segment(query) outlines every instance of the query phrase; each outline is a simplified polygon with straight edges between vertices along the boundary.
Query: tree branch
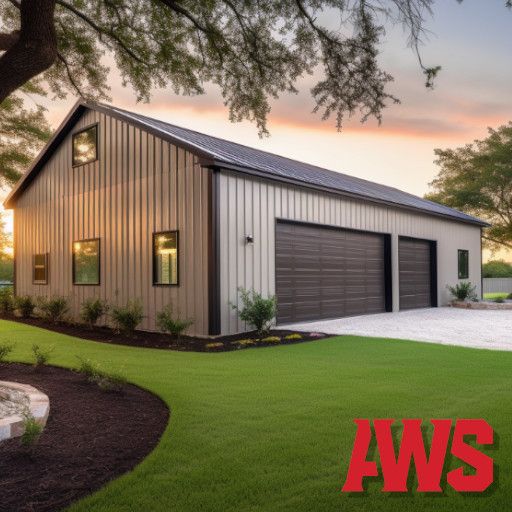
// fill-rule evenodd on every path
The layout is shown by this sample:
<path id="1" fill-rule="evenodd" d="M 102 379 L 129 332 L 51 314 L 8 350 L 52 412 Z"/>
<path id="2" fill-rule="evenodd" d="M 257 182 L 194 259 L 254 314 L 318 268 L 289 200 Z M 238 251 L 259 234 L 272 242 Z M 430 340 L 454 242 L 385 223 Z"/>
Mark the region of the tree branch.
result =
<path id="1" fill-rule="evenodd" d="M 14 31 L 10 33 L 0 33 L 0 51 L 6 51 L 10 49 L 19 39 L 19 31 Z"/>
<path id="2" fill-rule="evenodd" d="M 57 57 L 57 40 L 54 23 L 55 0 L 22 0 L 20 7 L 20 31 L 18 40 L 0 57 L 0 103 L 12 93 L 28 81 L 50 67 Z"/>
<path id="3" fill-rule="evenodd" d="M 74 7 L 74 6 L 63 0 L 56 0 L 56 3 L 62 7 L 68 10 L 84 21 L 100 35 L 104 34 L 106 35 L 118 44 L 119 47 L 123 50 L 132 58 L 138 62 L 142 63 L 144 61 L 137 55 L 117 36 L 113 30 L 108 30 L 98 25 L 92 20 L 82 12 Z"/>
<path id="4" fill-rule="evenodd" d="M 482 238 L 489 241 L 490 242 L 512 249 L 512 244 L 507 243 L 490 237 L 485 235 L 482 235 Z"/>

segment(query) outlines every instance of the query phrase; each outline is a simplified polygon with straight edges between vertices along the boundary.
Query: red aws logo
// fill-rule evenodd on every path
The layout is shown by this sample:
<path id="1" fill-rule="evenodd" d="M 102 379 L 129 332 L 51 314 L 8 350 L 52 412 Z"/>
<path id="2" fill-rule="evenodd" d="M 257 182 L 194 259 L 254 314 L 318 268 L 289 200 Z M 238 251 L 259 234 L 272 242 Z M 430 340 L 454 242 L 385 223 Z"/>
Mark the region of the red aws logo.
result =
<path id="1" fill-rule="evenodd" d="M 440 483 L 452 426 L 452 419 L 438 419 L 430 420 L 434 428 L 429 457 L 427 458 L 421 430 L 422 419 L 403 419 L 403 432 L 398 457 L 395 456 L 391 426 L 395 420 L 391 419 L 378 419 L 373 421 L 377 446 L 380 457 L 382 476 L 384 481 L 383 492 L 407 492 L 407 481 L 411 460 L 414 459 L 418 483 L 417 492 L 443 492 Z M 477 445 L 492 445 L 494 436 L 493 428 L 484 419 L 461 419 L 456 421 L 451 446 L 451 454 L 475 469 L 471 474 L 465 474 L 462 466 L 447 473 L 447 483 L 458 492 L 482 492 L 492 484 L 494 477 L 494 463 L 492 458 L 486 455 L 464 441 L 464 436 L 475 436 Z M 363 478 L 379 476 L 376 462 L 366 460 L 372 437 L 370 419 L 356 419 L 357 431 L 347 477 L 341 492 L 363 492 Z"/>

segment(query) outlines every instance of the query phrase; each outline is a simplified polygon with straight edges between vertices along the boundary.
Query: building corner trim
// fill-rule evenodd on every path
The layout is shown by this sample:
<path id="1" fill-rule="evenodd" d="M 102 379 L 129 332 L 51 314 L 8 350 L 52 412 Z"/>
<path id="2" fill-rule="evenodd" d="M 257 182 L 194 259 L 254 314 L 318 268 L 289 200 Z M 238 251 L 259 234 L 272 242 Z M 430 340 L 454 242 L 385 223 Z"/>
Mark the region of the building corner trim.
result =
<path id="1" fill-rule="evenodd" d="M 217 167 L 209 167 L 209 193 L 208 232 L 208 319 L 209 326 L 208 331 L 210 336 L 221 335 L 220 295 L 220 246 L 219 241 L 220 211 L 219 207 L 220 169 Z"/>

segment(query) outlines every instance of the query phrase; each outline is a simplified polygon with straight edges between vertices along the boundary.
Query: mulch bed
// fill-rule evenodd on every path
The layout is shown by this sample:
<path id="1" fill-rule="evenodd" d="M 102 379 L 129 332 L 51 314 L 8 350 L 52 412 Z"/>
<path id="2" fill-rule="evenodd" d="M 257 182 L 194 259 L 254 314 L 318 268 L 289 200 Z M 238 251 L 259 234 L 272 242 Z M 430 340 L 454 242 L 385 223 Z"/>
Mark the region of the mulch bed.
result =
<path id="1" fill-rule="evenodd" d="M 2 315 L 0 318 L 11 320 L 47 329 L 64 334 L 84 339 L 107 343 L 149 348 L 168 349 L 183 351 L 206 352 L 218 352 L 265 346 L 271 346 L 317 340 L 329 337 L 325 333 L 304 332 L 285 330 L 271 330 L 261 337 L 254 331 L 238 334 L 212 338 L 207 338 L 187 336 L 182 336 L 180 342 L 163 333 L 156 332 L 136 331 L 133 335 L 119 333 L 108 327 L 101 327 L 89 328 L 87 325 L 61 322 L 57 324 L 50 323 L 40 318 L 34 318 L 22 319 L 13 315 L 9 316 Z M 279 337 L 279 342 L 263 340 L 270 337 Z M 288 335 L 300 335 L 299 339 L 287 339 Z"/>
<path id="2" fill-rule="evenodd" d="M 31 452 L 21 446 L 19 438 L 0 442 L 0 512 L 33 512 L 56 511 L 97 490 L 105 484 L 133 468 L 151 452 L 158 442 L 168 422 L 169 412 L 165 404 L 156 396 L 135 386 L 127 385 L 119 392 L 106 392 L 85 381 L 84 377 L 72 371 L 48 366 L 35 371 L 33 367 L 20 364 L 0 364 L 0 380 L 13 381 L 32 385 L 48 395 L 50 400 L 50 416 L 40 439 Z"/>

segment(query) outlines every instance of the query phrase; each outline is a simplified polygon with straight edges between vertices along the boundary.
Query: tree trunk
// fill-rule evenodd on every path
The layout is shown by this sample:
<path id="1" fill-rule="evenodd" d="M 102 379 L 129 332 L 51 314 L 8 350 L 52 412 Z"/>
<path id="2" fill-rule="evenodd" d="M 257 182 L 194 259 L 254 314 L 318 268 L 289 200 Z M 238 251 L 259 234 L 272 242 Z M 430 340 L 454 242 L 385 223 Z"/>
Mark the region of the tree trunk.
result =
<path id="1" fill-rule="evenodd" d="M 20 7 L 21 26 L 18 39 L 0 58 L 0 103 L 28 81 L 47 69 L 54 63 L 57 57 L 57 41 L 54 23 L 55 0 L 22 0 Z"/>

